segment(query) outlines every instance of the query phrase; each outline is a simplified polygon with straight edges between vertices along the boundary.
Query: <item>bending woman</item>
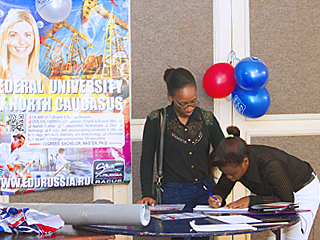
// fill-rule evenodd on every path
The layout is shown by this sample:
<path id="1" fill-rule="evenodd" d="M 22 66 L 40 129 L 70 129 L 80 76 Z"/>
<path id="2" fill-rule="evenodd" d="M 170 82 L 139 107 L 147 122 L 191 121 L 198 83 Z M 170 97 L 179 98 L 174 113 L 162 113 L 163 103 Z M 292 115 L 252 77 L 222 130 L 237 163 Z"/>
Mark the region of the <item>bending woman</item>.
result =
<path id="1" fill-rule="evenodd" d="M 313 224 L 319 205 L 319 181 L 310 164 L 295 157 L 281 150 L 272 147 L 260 145 L 247 145 L 245 141 L 240 138 L 240 130 L 235 126 L 226 128 L 229 135 L 229 137 L 221 141 L 218 147 L 209 155 L 209 162 L 212 167 L 218 167 L 222 173 L 217 185 L 212 192 L 218 200 L 218 202 L 211 197 L 209 199 L 210 206 L 217 209 L 220 205 L 225 206 L 225 200 L 233 188 L 236 182 L 239 181 L 253 193 L 253 195 L 243 197 L 226 205 L 227 208 L 245 208 L 257 204 L 279 202 L 293 202 L 298 204 L 300 209 L 312 210 L 309 212 L 300 213 L 301 221 L 297 224 L 284 230 L 285 239 L 296 239 L 298 240 L 307 239 Z M 270 232 L 268 239 L 274 239 Z"/>
<path id="2" fill-rule="evenodd" d="M 215 148 L 224 137 L 218 122 L 212 113 L 197 107 L 199 100 L 197 96 L 197 89 L 195 80 L 192 74 L 187 70 L 183 68 L 176 69 L 167 69 L 164 74 L 164 79 L 167 85 L 168 99 L 171 103 L 166 109 L 166 125 L 164 141 L 163 180 L 163 198 L 162 200 L 164 204 L 183 204 L 187 203 L 198 204 L 208 204 L 208 196 L 202 185 L 205 185 L 208 189 L 212 190 L 216 184 L 213 179 L 207 179 L 207 158 L 211 146 Z M 152 187 L 153 183 L 153 175 L 154 157 L 159 148 L 161 114 L 163 114 L 163 109 L 158 109 L 150 113 L 147 118 L 144 129 L 142 151 L 140 166 L 140 172 L 142 193 L 143 197 L 137 202 L 151 205 L 155 205 L 156 201 L 153 195 Z"/>

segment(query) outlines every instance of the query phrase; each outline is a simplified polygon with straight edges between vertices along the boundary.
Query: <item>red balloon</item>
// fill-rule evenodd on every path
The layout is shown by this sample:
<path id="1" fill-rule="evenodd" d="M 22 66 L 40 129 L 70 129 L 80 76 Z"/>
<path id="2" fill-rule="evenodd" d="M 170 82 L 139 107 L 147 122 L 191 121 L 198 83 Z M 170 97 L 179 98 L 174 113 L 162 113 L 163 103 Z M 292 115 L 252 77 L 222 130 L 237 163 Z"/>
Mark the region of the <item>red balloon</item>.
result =
<path id="1" fill-rule="evenodd" d="M 231 65 L 227 63 L 218 63 L 213 65 L 212 65 L 206 72 L 203 78 L 203 86 L 207 94 L 214 98 L 222 98 L 226 97 L 232 93 L 235 88 L 237 83 L 236 82 L 234 76 L 234 67 Z"/>

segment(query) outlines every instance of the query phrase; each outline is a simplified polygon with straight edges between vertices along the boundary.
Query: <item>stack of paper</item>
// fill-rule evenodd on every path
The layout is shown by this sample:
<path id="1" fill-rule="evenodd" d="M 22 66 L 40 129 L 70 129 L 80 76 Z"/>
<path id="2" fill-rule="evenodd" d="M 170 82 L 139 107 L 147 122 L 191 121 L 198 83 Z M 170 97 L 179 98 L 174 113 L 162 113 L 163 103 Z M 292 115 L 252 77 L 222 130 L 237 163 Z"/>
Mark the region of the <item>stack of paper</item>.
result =
<path id="1" fill-rule="evenodd" d="M 277 213 L 282 211 L 285 212 L 295 212 L 295 209 L 299 207 L 299 205 L 294 203 L 288 202 L 275 202 L 277 203 L 261 204 L 254 205 L 250 208 L 254 211 L 256 211 L 260 213 L 276 212 Z"/>
<path id="2" fill-rule="evenodd" d="M 229 209 L 224 207 L 216 208 L 215 209 L 210 207 L 209 205 L 197 205 L 194 209 L 193 207 L 193 212 L 213 213 L 246 213 L 248 210 L 248 208 L 238 209 Z"/>
<path id="3" fill-rule="evenodd" d="M 258 228 L 254 227 L 253 227 L 248 224 L 213 224 L 199 225 L 195 224 L 195 221 L 190 221 L 190 225 L 193 229 L 194 230 L 198 232 L 205 232 L 222 231 L 226 231 L 245 230 L 255 230 Z"/>
<path id="4" fill-rule="evenodd" d="M 234 224 L 251 223 L 259 223 L 263 222 L 261 220 L 246 216 L 242 215 L 228 215 L 224 216 L 209 216 L 209 217 L 220 221 L 225 223 Z"/>

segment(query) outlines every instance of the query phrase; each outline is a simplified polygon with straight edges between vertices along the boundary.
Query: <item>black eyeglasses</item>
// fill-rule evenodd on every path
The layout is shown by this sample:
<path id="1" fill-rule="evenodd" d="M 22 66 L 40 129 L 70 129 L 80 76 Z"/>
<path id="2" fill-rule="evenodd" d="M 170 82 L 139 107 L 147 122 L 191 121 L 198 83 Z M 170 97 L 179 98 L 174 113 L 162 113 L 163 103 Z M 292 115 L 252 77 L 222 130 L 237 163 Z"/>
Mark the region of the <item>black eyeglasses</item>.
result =
<path id="1" fill-rule="evenodd" d="M 175 103 L 176 103 L 179 108 L 184 108 L 185 109 L 191 106 L 191 107 L 195 107 L 199 102 L 199 99 L 197 99 L 197 101 L 193 103 L 189 104 L 182 105 L 177 102 L 174 98 L 173 96 L 172 98 Z"/>

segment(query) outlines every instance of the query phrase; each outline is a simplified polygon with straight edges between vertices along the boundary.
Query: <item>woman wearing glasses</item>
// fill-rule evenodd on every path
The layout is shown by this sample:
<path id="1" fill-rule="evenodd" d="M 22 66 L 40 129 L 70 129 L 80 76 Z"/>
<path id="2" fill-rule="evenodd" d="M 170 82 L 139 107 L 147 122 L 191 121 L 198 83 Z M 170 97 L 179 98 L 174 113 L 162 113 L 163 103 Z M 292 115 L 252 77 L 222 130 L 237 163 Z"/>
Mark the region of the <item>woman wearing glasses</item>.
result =
<path id="1" fill-rule="evenodd" d="M 199 100 L 197 96 L 197 86 L 193 75 L 187 70 L 183 68 L 167 69 L 164 74 L 164 79 L 167 85 L 168 99 L 171 103 L 166 109 L 166 125 L 164 137 L 163 164 L 163 175 L 162 182 L 163 186 L 162 203 L 167 204 L 183 204 L 187 203 L 196 204 L 208 204 L 208 195 L 202 186 L 206 186 L 211 191 L 216 184 L 213 179 L 207 179 L 207 158 L 211 145 L 214 149 L 224 137 L 219 124 L 213 114 L 198 107 Z M 150 113 L 147 118 L 144 129 L 142 151 L 140 166 L 141 187 L 142 191 L 142 199 L 137 202 L 153 206 L 157 203 L 153 195 L 153 177 L 154 157 L 159 149 L 161 116 L 163 113 L 163 109 L 159 109 Z"/>

